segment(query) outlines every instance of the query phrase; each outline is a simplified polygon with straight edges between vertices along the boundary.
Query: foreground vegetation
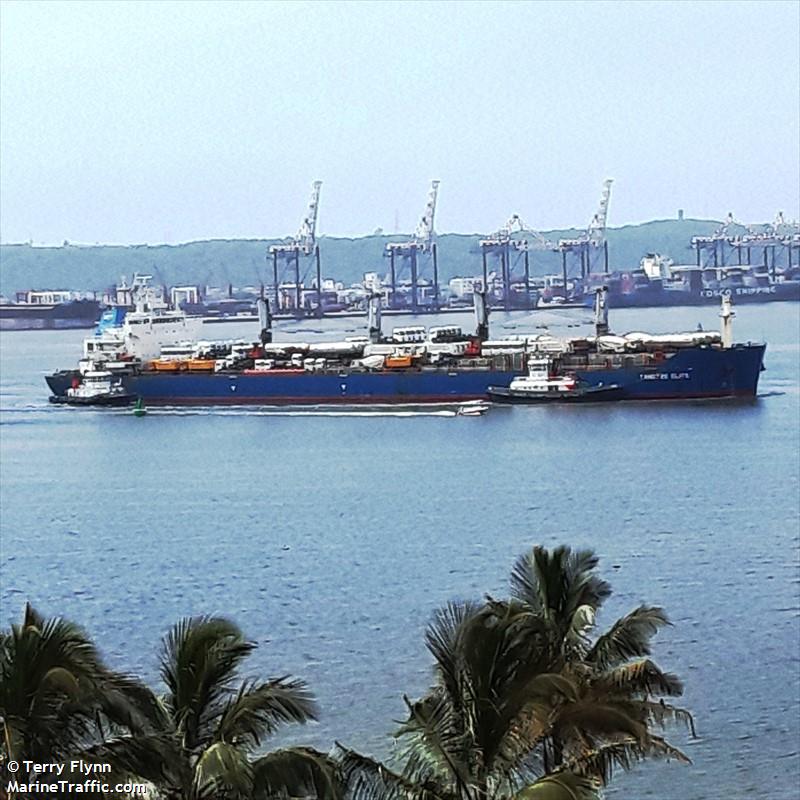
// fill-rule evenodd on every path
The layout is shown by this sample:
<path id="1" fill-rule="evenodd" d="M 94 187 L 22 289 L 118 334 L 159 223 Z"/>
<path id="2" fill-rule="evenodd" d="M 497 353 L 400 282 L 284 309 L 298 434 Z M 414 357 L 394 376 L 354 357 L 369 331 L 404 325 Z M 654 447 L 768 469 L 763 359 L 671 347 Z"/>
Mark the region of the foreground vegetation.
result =
<path id="1" fill-rule="evenodd" d="M 243 664 L 255 647 L 229 619 L 201 617 L 180 621 L 165 637 L 160 656 L 161 693 L 156 693 L 134 678 L 111 671 L 83 629 L 63 619 L 45 619 L 27 605 L 22 622 L 0 636 L 0 714 L 3 726 L 2 755 L 5 761 L 66 762 L 73 759 L 113 765 L 115 781 L 134 780 L 150 785 L 150 796 L 167 800 L 263 800 L 288 797 L 381 800 L 592 800 L 615 772 L 648 757 L 689 760 L 660 735 L 670 721 L 693 726 L 690 713 L 664 700 L 682 694 L 682 682 L 650 660 L 652 636 L 669 621 L 661 608 L 641 606 L 615 622 L 607 632 L 595 635 L 595 615 L 612 590 L 597 574 L 597 558 L 590 552 L 535 547 L 517 561 L 512 573 L 510 598 L 448 604 L 436 614 L 426 633 L 426 645 L 434 660 L 434 682 L 418 701 L 403 697 L 408 715 L 397 735 L 403 746 L 397 763 L 387 766 L 339 742 L 326 754 L 304 746 L 267 751 L 267 739 L 283 725 L 314 720 L 319 712 L 305 682 L 286 676 L 262 680 L 242 679 Z M 37 779 L 21 768 L 16 780 Z"/>

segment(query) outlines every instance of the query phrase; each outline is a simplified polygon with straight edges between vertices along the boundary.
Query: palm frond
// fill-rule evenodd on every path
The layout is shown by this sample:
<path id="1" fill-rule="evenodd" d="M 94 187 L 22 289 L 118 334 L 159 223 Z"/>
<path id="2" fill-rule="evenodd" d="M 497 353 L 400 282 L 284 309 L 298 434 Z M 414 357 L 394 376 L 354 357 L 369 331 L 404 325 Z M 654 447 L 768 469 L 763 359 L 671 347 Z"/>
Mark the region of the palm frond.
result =
<path id="1" fill-rule="evenodd" d="M 617 621 L 608 632 L 599 637 L 584 659 L 601 670 L 612 668 L 632 658 L 638 658 L 651 655 L 650 640 L 659 629 L 670 624 L 666 613 L 659 607 L 640 606 Z"/>
<path id="2" fill-rule="evenodd" d="M 567 742 L 584 732 L 593 736 L 614 737 L 629 737 L 643 744 L 647 741 L 648 733 L 646 725 L 629 713 L 629 707 L 622 703 L 600 702 L 588 700 L 582 700 L 576 703 L 567 704 L 559 709 L 553 721 L 553 733 L 559 740 Z"/>
<path id="3" fill-rule="evenodd" d="M 593 689 L 600 693 L 610 692 L 614 693 L 618 692 L 626 695 L 665 696 L 680 696 L 683 692 L 683 685 L 680 679 L 672 673 L 663 672 L 655 663 L 648 659 L 642 659 L 637 661 L 622 665 L 602 674 L 593 684 Z"/>
<path id="4" fill-rule="evenodd" d="M 185 752 L 181 749 L 173 736 L 162 732 L 158 733 L 119 737 L 90 749 L 87 753 L 97 761 L 110 764 L 116 771 L 137 777 L 169 792 L 188 794 L 194 780 L 193 771 Z"/>
<path id="5" fill-rule="evenodd" d="M 184 730 L 188 746 L 192 748 L 209 743 L 213 735 L 213 726 L 220 713 L 224 701 L 229 694 L 240 663 L 255 648 L 254 644 L 245 640 L 240 630 L 233 622 L 222 618 L 197 617 L 181 620 L 165 638 L 161 660 L 161 675 L 168 689 L 166 704 L 177 725 Z"/>
<path id="6" fill-rule="evenodd" d="M 595 777 L 605 785 L 609 783 L 616 767 L 628 772 L 637 763 L 644 759 L 647 752 L 635 738 L 625 738 L 617 741 L 607 742 L 585 750 L 578 754 L 574 754 L 565 760 L 562 768 L 577 775 Z"/>
<path id="7" fill-rule="evenodd" d="M 565 761 L 561 768 L 572 773 L 600 780 L 605 785 L 609 784 L 616 769 L 629 771 L 638 763 L 653 757 L 690 764 L 690 759 L 681 751 L 659 737 L 648 737 L 647 741 L 643 743 L 632 738 L 624 738 L 599 744 L 582 752 L 572 754 Z"/>
<path id="8" fill-rule="evenodd" d="M 32 606 L 28 601 L 25 607 L 22 624 L 24 628 L 34 628 L 40 631 L 42 630 L 45 624 L 45 620 Z"/>
<path id="9" fill-rule="evenodd" d="M 341 800 L 344 796 L 344 778 L 337 763 L 327 755 L 308 747 L 296 747 L 274 751 L 258 759 L 253 762 L 253 782 L 252 799 L 257 800 L 268 800 L 268 798 L 285 796 L 311 798 L 315 800 Z"/>
<path id="10" fill-rule="evenodd" d="M 413 704 L 405 695 L 404 700 L 409 712 L 409 718 L 397 735 L 405 737 L 406 743 L 404 754 L 406 761 L 404 776 L 417 783 L 435 782 L 440 785 L 453 787 L 456 793 L 462 792 L 471 782 L 470 763 L 472 759 L 473 743 L 461 723 L 461 718 L 453 712 L 449 696 L 445 693 L 437 693 Z"/>
<path id="11" fill-rule="evenodd" d="M 436 661 L 436 667 L 442 683 L 450 694 L 456 699 L 462 693 L 462 680 L 460 659 L 463 653 L 462 641 L 467 627 L 479 612 L 480 606 L 473 602 L 450 602 L 444 608 L 437 610 L 426 631 L 425 638 L 427 647 Z"/>
<path id="12" fill-rule="evenodd" d="M 541 546 L 535 546 L 531 551 L 518 559 L 512 571 L 511 580 L 511 594 L 535 612 L 541 614 L 556 624 L 563 636 L 571 628 L 575 614 L 583 605 L 596 611 L 611 593 L 610 585 L 593 573 L 599 560 L 591 550 L 573 550 L 565 546 L 556 547 L 552 552 Z"/>
<path id="13" fill-rule="evenodd" d="M 243 684 L 236 696 L 230 699 L 222 711 L 215 734 L 215 740 L 249 748 L 258 746 L 263 738 L 273 733 L 282 723 L 293 722 L 303 723 L 317 718 L 317 707 L 304 681 L 281 677 L 259 684 L 252 682 Z"/>
<path id="14" fill-rule="evenodd" d="M 431 782 L 417 783 L 393 771 L 378 761 L 349 749 L 337 742 L 334 757 L 339 766 L 347 797 L 351 800 L 452 800 L 452 797 Z"/>
<path id="15" fill-rule="evenodd" d="M 205 749 L 197 762 L 194 773 L 193 794 L 195 798 L 210 798 L 223 797 L 230 793 L 244 797 L 251 797 L 253 785 L 253 769 L 245 754 L 235 747 L 223 742 L 217 742 Z"/>
<path id="16" fill-rule="evenodd" d="M 5 721 L 4 749 L 10 749 L 8 756 L 17 760 L 57 761 L 78 750 L 90 740 L 96 727 L 95 716 L 102 698 L 104 680 L 109 674 L 95 646 L 82 628 L 60 618 L 46 619 L 27 604 L 22 624 L 12 625 L 11 631 L 3 636 L 0 652 L 0 715 Z"/>
<path id="17" fill-rule="evenodd" d="M 664 728 L 668 722 L 676 722 L 685 726 L 690 731 L 692 738 L 697 738 L 697 735 L 693 717 L 689 711 L 672 705 L 661 700 L 657 702 L 653 701 L 641 701 L 646 719 L 662 728 Z"/>

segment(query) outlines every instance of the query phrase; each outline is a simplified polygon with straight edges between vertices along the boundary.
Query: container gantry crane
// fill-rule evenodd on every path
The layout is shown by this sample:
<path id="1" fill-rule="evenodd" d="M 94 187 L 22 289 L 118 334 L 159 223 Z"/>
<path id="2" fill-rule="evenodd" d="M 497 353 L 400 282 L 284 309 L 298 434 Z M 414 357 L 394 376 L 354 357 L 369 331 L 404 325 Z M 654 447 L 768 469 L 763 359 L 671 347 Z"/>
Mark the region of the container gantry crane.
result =
<path id="1" fill-rule="evenodd" d="M 579 259 L 581 279 L 585 279 L 596 270 L 597 263 L 602 253 L 603 267 L 603 272 L 607 274 L 609 270 L 608 245 L 606 236 L 607 218 L 613 179 L 605 179 L 598 210 L 593 217 L 584 233 L 577 238 L 559 240 L 557 249 L 561 252 L 564 289 L 566 295 L 567 272 L 567 259 L 569 254 Z"/>
<path id="2" fill-rule="evenodd" d="M 390 272 L 389 277 L 391 288 L 389 308 L 396 307 L 398 273 L 407 261 L 410 265 L 411 289 L 411 309 L 416 312 L 419 308 L 419 298 L 418 294 L 420 267 L 418 255 L 429 255 L 432 263 L 433 283 L 433 306 L 438 309 L 439 301 L 439 294 L 437 252 L 434 227 L 436 207 L 440 180 L 432 180 L 425 209 L 412 237 L 408 242 L 391 242 L 386 245 L 385 254 L 390 260 Z"/>
<path id="3" fill-rule="evenodd" d="M 302 221 L 297 234 L 287 243 L 270 246 L 268 254 L 272 257 L 275 310 L 279 309 L 279 291 L 278 264 L 279 260 L 294 262 L 294 271 L 295 309 L 298 314 L 302 308 L 302 287 L 300 275 L 300 256 L 308 257 L 313 255 L 316 268 L 317 313 L 321 314 L 321 275 L 319 245 L 316 240 L 316 232 L 320 192 L 322 181 L 314 181 L 311 196 L 306 214 Z"/>
<path id="4" fill-rule="evenodd" d="M 738 238 L 733 244 L 737 251 L 739 265 L 743 264 L 742 257 L 742 248 L 746 253 L 746 263 L 752 266 L 752 249 L 762 249 L 763 257 L 763 269 L 770 271 L 774 280 L 779 264 L 789 270 L 800 265 L 800 225 L 786 221 L 782 212 L 778 211 L 774 221 L 761 232 L 757 232 L 749 228 L 748 233 Z M 786 256 L 785 261 L 781 256 L 785 251 Z"/>
<path id="5" fill-rule="evenodd" d="M 503 292 L 503 307 L 508 311 L 512 306 L 512 252 L 522 253 L 524 263 L 524 308 L 530 308 L 530 272 L 529 251 L 534 250 L 553 250 L 555 245 L 538 232 L 527 226 L 518 214 L 513 214 L 499 230 L 479 242 L 481 250 L 483 273 L 483 290 L 488 292 L 488 274 L 487 255 L 493 255 L 500 258 Z M 514 238 L 514 233 L 521 233 L 526 238 Z"/>

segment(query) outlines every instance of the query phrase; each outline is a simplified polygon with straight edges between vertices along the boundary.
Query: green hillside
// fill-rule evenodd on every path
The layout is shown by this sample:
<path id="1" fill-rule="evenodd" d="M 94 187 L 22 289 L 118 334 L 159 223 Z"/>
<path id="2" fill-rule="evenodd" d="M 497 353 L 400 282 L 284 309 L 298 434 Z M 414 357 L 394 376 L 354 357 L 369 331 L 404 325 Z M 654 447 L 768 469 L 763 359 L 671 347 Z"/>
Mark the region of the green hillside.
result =
<path id="1" fill-rule="evenodd" d="M 137 272 L 153 274 L 157 281 L 173 285 L 185 284 L 251 286 L 270 282 L 272 268 L 267 259 L 267 249 L 277 240 L 212 240 L 177 245 L 89 246 L 34 247 L 28 244 L 0 245 L 0 292 L 7 296 L 26 289 L 62 288 L 82 291 L 101 290 Z M 607 230 L 612 270 L 636 267 L 644 253 L 657 252 L 672 257 L 676 263 L 691 262 L 694 258 L 688 246 L 692 236 L 710 234 L 720 225 L 716 221 L 686 219 L 656 221 Z M 382 256 L 387 242 L 402 240 L 402 236 L 373 235 L 354 239 L 323 237 L 319 240 L 323 275 L 349 284 L 360 280 L 365 272 L 374 271 L 384 274 L 388 271 L 388 260 Z M 446 234 L 438 236 L 438 258 L 440 278 L 443 283 L 455 276 L 473 275 L 481 272 L 480 234 Z M 561 270 L 559 253 L 531 252 L 531 274 L 543 274 Z M 578 235 L 574 229 L 543 232 L 549 240 Z M 302 270 L 313 269 L 309 263 Z"/>

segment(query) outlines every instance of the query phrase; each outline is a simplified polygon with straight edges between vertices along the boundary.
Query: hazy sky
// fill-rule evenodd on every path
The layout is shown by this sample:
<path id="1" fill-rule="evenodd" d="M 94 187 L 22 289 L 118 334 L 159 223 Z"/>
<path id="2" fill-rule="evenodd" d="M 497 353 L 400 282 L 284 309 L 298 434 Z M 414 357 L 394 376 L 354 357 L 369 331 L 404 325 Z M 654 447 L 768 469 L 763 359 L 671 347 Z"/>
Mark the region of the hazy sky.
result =
<path id="1" fill-rule="evenodd" d="M 796 2 L 552 3 L 368 3 L 25 2 L 3 1 L 0 23 L 0 238 L 5 242 L 175 242 L 206 238 L 265 237 L 294 234 L 304 213 L 313 179 L 323 180 L 319 232 L 337 236 L 412 229 L 422 212 L 431 178 L 441 179 L 436 229 L 442 232 L 495 231 L 513 212 L 540 229 L 587 224 L 598 203 L 603 179 L 615 178 L 608 222 L 611 226 L 677 215 L 722 219 L 729 210 L 744 221 L 771 221 L 780 208 L 788 218 L 800 217 L 800 4 Z"/>

